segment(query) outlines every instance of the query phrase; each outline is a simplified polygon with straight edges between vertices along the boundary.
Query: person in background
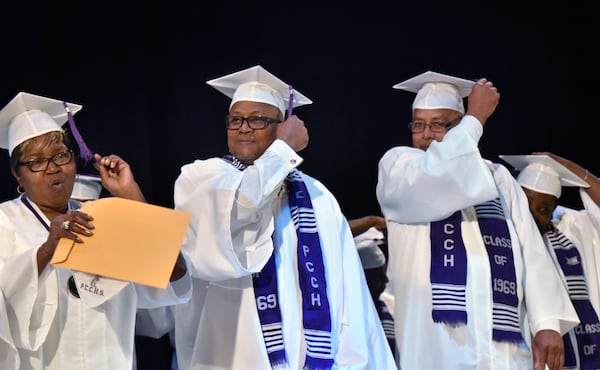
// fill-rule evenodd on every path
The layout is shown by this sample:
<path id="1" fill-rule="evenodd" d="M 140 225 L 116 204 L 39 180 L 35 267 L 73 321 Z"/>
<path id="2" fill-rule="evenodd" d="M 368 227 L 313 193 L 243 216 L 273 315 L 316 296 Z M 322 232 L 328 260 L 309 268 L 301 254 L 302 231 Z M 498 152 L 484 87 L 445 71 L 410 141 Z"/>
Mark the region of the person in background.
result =
<path id="1" fill-rule="evenodd" d="M 352 234 L 356 242 L 356 237 L 359 235 L 364 233 L 370 229 L 374 229 L 378 231 L 383 234 L 384 242 L 379 244 L 380 249 L 382 250 L 387 261 L 388 256 L 387 233 L 387 227 L 385 222 L 385 218 L 379 215 L 368 215 L 362 217 L 349 220 L 348 221 Z"/>
<path id="2" fill-rule="evenodd" d="M 360 218 L 348 220 L 354 238 L 371 296 L 372 300 L 375 305 L 391 350 L 394 354 L 396 351 L 394 325 L 392 313 L 393 311 L 393 298 L 389 293 L 385 292 L 387 284 L 389 280 L 387 276 L 387 243 L 385 219 L 383 217 L 375 215 L 371 215 Z"/>
<path id="3" fill-rule="evenodd" d="M 259 65 L 207 82 L 231 99 L 225 124 L 229 154 L 183 165 L 174 187 L 174 208 L 193 214 L 183 248 L 190 262 L 194 283 L 194 295 L 188 303 L 175 306 L 175 343 L 179 370 L 224 369 L 237 370 L 282 368 L 297 369 L 397 369 L 370 295 L 349 226 L 335 198 L 322 183 L 298 169 L 304 160 L 298 153 L 308 145 L 308 131 L 302 120 L 291 109 L 313 102 Z"/>
<path id="4" fill-rule="evenodd" d="M 152 308 L 186 302 L 191 294 L 191 279 L 181 253 L 173 268 L 171 282 L 164 290 L 54 266 L 50 263 L 60 238 L 70 239 L 79 244 L 94 233 L 94 221 L 91 216 L 78 210 L 82 203 L 71 198 L 77 171 L 73 151 L 65 143 L 65 132 L 60 125 L 67 121 L 73 123 L 73 116 L 82 106 L 46 97 L 20 92 L 0 112 L 0 147 L 8 150 L 11 174 L 17 179 L 19 196 L 0 204 L 0 262 L 0 288 L 6 297 L 7 315 L 11 333 L 19 354 L 20 370 L 133 369 L 135 313 L 138 307 Z M 93 153 L 94 166 L 102 179 L 102 185 L 115 196 L 144 202 L 145 198 L 135 179 L 128 163 L 115 154 L 105 156 Z"/>
<path id="5" fill-rule="evenodd" d="M 102 181 L 101 177 L 95 175 L 77 174 L 75 180 L 72 193 L 70 198 L 80 201 L 85 201 L 98 199 L 100 197 L 102 189 Z"/>
<path id="6" fill-rule="evenodd" d="M 530 155 L 506 155 L 500 157 L 518 170 L 517 182 L 522 186 L 529 202 L 529 208 L 544 239 L 548 251 L 562 279 L 580 319 L 580 323 L 563 336 L 565 351 L 565 369 L 591 370 L 600 368 L 600 248 L 600 180 L 584 168 L 572 161 L 549 152 L 535 152 Z M 559 205 L 563 187 L 578 187 L 583 209 L 577 210 Z"/>
<path id="7" fill-rule="evenodd" d="M 383 292 L 388 281 L 386 272 L 388 247 L 387 246 L 387 233 L 385 220 L 382 216 L 374 215 L 369 215 L 358 218 L 347 220 L 356 245 L 366 278 L 372 298 L 376 306 L 380 296 Z M 379 315 L 381 318 L 381 312 L 377 306 Z M 389 332 L 386 331 L 386 337 Z"/>
<path id="8" fill-rule="evenodd" d="M 375 229 L 383 232 L 386 228 L 385 218 L 381 216 L 377 215 L 370 215 L 348 220 L 351 230 L 353 236 L 355 237 L 365 232 L 371 228 L 375 228 Z"/>
<path id="9" fill-rule="evenodd" d="M 379 161 L 376 195 L 387 224 L 389 249 L 388 272 L 395 301 L 394 316 L 399 360 L 401 369 L 542 369 L 558 370 L 562 368 L 564 352 L 561 336 L 579 322 L 556 270 L 547 267 L 552 263 L 529 210 L 526 196 L 508 169 L 483 158 L 477 146 L 487 122 L 499 103 L 500 95 L 490 80 L 480 78 L 477 82 L 429 71 L 393 86 L 417 93 L 412 106 L 412 122 L 408 125 L 412 135 L 412 147 L 400 146 L 389 149 Z M 467 95 L 469 100 L 466 112 L 462 101 Z"/>

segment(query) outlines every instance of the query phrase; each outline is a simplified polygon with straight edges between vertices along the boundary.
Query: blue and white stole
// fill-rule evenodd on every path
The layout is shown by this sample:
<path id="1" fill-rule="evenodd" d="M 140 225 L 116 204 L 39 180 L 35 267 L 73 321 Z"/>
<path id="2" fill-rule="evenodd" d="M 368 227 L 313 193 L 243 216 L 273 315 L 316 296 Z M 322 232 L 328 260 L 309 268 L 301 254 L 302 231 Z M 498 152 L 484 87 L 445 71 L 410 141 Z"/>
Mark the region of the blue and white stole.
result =
<path id="1" fill-rule="evenodd" d="M 432 318 L 435 323 L 444 323 L 454 326 L 467 323 L 466 302 L 466 280 L 467 260 L 466 251 L 462 240 L 461 225 L 461 211 L 459 210 L 444 220 L 430 223 L 431 254 L 430 271 L 430 279 L 432 287 Z"/>
<path id="2" fill-rule="evenodd" d="M 570 334 L 566 333 L 563 337 L 565 352 L 565 358 L 564 369 L 579 369 L 583 370 L 600 369 L 600 324 L 598 316 L 589 300 L 588 288 L 579 251 L 573 243 L 561 232 L 551 224 L 549 229 L 545 234 L 550 244 L 565 278 L 569 295 L 581 323 L 573 329 L 577 343 L 574 345 L 571 341 Z M 578 351 L 580 363 L 578 368 L 575 353 L 575 347 Z"/>
<path id="3" fill-rule="evenodd" d="M 387 306 L 383 300 L 378 300 L 375 304 L 386 338 L 391 349 L 393 353 L 396 351 L 395 336 L 395 326 L 393 317 Z"/>
<path id="4" fill-rule="evenodd" d="M 286 185 L 292 220 L 296 229 L 298 240 L 297 250 L 299 282 L 302 298 L 304 336 L 307 348 L 307 355 L 303 369 L 310 370 L 328 370 L 333 366 L 333 358 L 331 344 L 331 324 L 330 309 L 327 293 L 327 287 L 325 271 L 316 218 L 308 190 L 302 179 L 299 171 L 293 170 L 286 179 Z M 287 368 L 287 361 L 283 339 L 282 320 L 279 306 L 277 276 L 274 252 L 260 273 L 253 274 L 253 282 L 257 308 L 267 351 L 272 368 Z M 227 155 L 223 158 L 242 171 L 246 166 L 231 155 Z"/>
<path id="5" fill-rule="evenodd" d="M 480 230 L 487 252 L 491 269 L 491 282 L 493 302 L 492 312 L 493 328 L 492 337 L 494 341 L 520 343 L 522 339 L 519 322 L 517 286 L 510 235 L 500 199 L 495 199 L 475 206 Z M 430 277 L 432 286 L 432 315 L 434 322 L 445 323 L 454 326 L 458 326 L 467 324 L 466 299 L 467 256 L 462 238 L 461 223 L 461 212 L 457 211 L 445 220 L 430 223 L 431 255 Z"/>

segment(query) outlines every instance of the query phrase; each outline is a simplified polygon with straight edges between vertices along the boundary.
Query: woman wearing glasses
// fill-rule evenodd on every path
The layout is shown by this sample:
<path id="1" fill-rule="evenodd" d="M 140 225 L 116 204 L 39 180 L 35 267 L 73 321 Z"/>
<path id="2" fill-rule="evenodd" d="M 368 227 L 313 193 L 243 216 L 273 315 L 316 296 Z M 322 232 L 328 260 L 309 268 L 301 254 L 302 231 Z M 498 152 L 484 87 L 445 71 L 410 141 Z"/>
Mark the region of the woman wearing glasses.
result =
<path id="1" fill-rule="evenodd" d="M 12 174 L 18 182 L 19 197 L 0 203 L 0 287 L 6 298 L 8 320 L 13 341 L 19 353 L 20 369 L 133 369 L 135 308 L 156 307 L 183 302 L 188 299 L 191 291 L 191 281 L 181 255 L 176 263 L 171 277 L 172 283 L 164 290 L 53 266 L 50 262 L 60 238 L 75 240 L 76 247 L 85 248 L 85 244 L 77 245 L 94 232 L 94 222 L 91 216 L 78 210 L 80 202 L 70 199 L 76 175 L 76 165 L 72 152 L 64 142 L 65 135 L 60 125 L 68 120 L 72 123 L 72 115 L 80 110 L 81 106 L 26 93 L 20 93 L 0 111 L 0 147 L 8 149 Z M 104 156 L 93 154 L 94 167 L 99 171 L 106 189 L 116 196 L 143 202 L 144 197 L 127 163 L 116 155 Z M 0 357 L 0 368 L 5 369 L 5 365 Z"/>

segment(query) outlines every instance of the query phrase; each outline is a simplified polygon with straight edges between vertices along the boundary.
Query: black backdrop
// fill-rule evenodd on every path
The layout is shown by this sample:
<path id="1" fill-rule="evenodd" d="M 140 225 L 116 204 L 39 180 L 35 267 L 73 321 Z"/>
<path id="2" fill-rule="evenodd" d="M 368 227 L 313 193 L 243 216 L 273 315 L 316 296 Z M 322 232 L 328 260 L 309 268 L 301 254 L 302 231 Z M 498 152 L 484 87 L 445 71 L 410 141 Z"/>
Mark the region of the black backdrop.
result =
<path id="1" fill-rule="evenodd" d="M 523 9 L 507 2 L 477 5 L 453 1 L 435 5 L 431 2 L 333 1 L 309 2 L 166 2 L 133 4 L 129 2 L 26 3 L 3 5 L 0 105 L 4 105 L 20 90 L 84 105 L 74 118 L 89 147 L 102 154 L 117 153 L 130 162 L 149 202 L 171 207 L 173 183 L 183 163 L 226 153 L 226 136 L 222 121 L 230 101 L 204 82 L 258 63 L 313 100 L 315 104 L 294 110 L 309 128 L 310 144 L 301 154 L 306 160 L 300 168 L 323 181 L 336 196 L 348 218 L 379 212 L 375 197 L 378 158 L 392 145 L 410 145 L 406 124 L 410 119 L 410 106 L 414 95 L 392 89 L 392 85 L 428 69 L 465 78 L 487 77 L 497 85 L 502 99 L 494 116 L 489 120 L 479 147 L 486 158 L 498 161 L 497 154 L 527 154 L 535 150 L 551 151 L 572 159 L 600 176 L 600 166 L 594 151 L 600 77 L 595 56 L 599 38 L 591 2 Z M 0 201 L 16 196 L 16 183 L 9 173 L 6 155 L 0 157 L 0 168 L 6 168 L 0 191 Z M 563 202 L 578 207 L 576 192 L 564 191 Z"/>

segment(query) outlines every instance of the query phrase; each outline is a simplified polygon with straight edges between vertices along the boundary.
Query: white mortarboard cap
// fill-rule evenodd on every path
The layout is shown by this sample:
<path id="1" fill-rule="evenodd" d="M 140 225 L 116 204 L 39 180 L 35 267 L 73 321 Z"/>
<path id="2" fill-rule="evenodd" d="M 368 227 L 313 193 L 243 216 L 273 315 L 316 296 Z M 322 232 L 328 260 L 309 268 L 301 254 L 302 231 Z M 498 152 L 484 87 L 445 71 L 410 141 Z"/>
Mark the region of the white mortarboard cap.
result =
<path id="1" fill-rule="evenodd" d="M 15 147 L 27 140 L 40 135 L 53 131 L 63 131 L 61 126 L 68 120 L 68 116 L 64 106 L 63 101 L 32 94 L 20 92 L 0 111 L 0 148 L 8 149 L 10 156 Z M 68 103 L 69 110 L 73 114 L 77 113 L 83 107 L 80 105 Z"/>
<path id="2" fill-rule="evenodd" d="M 284 117 L 289 104 L 290 92 L 290 86 L 266 70 L 262 66 L 258 65 L 253 67 L 218 78 L 206 82 L 227 96 L 232 99 L 230 107 L 238 101 L 251 101 L 264 103 L 272 105 L 278 108 Z M 310 104 L 313 102 L 300 93 L 295 89 L 293 89 L 293 108 L 304 105 Z"/>
<path id="3" fill-rule="evenodd" d="M 379 246 L 385 242 L 384 237 L 384 233 L 373 226 L 364 232 L 356 236 L 354 239 L 361 261 L 363 269 L 368 269 L 380 267 L 385 264 L 385 255 Z"/>
<path id="4" fill-rule="evenodd" d="M 470 80 L 455 77 L 431 71 L 428 71 L 399 83 L 392 88 L 405 90 L 411 92 L 418 93 L 413 103 L 412 109 L 451 109 L 459 112 L 463 115 L 465 112 L 463 102 L 463 98 L 469 95 L 475 82 Z"/>
<path id="5" fill-rule="evenodd" d="M 562 186 L 581 187 L 588 187 L 590 185 L 567 168 L 547 155 L 499 155 L 499 157 L 514 167 L 519 173 L 516 179 L 520 185 L 531 190 L 541 193 L 553 195 L 557 198 L 561 196 Z"/>
<path id="6" fill-rule="evenodd" d="M 98 199 L 100 196 L 102 188 L 101 182 L 101 178 L 99 176 L 89 175 L 77 174 L 72 193 L 71 198 L 84 201 Z"/>

